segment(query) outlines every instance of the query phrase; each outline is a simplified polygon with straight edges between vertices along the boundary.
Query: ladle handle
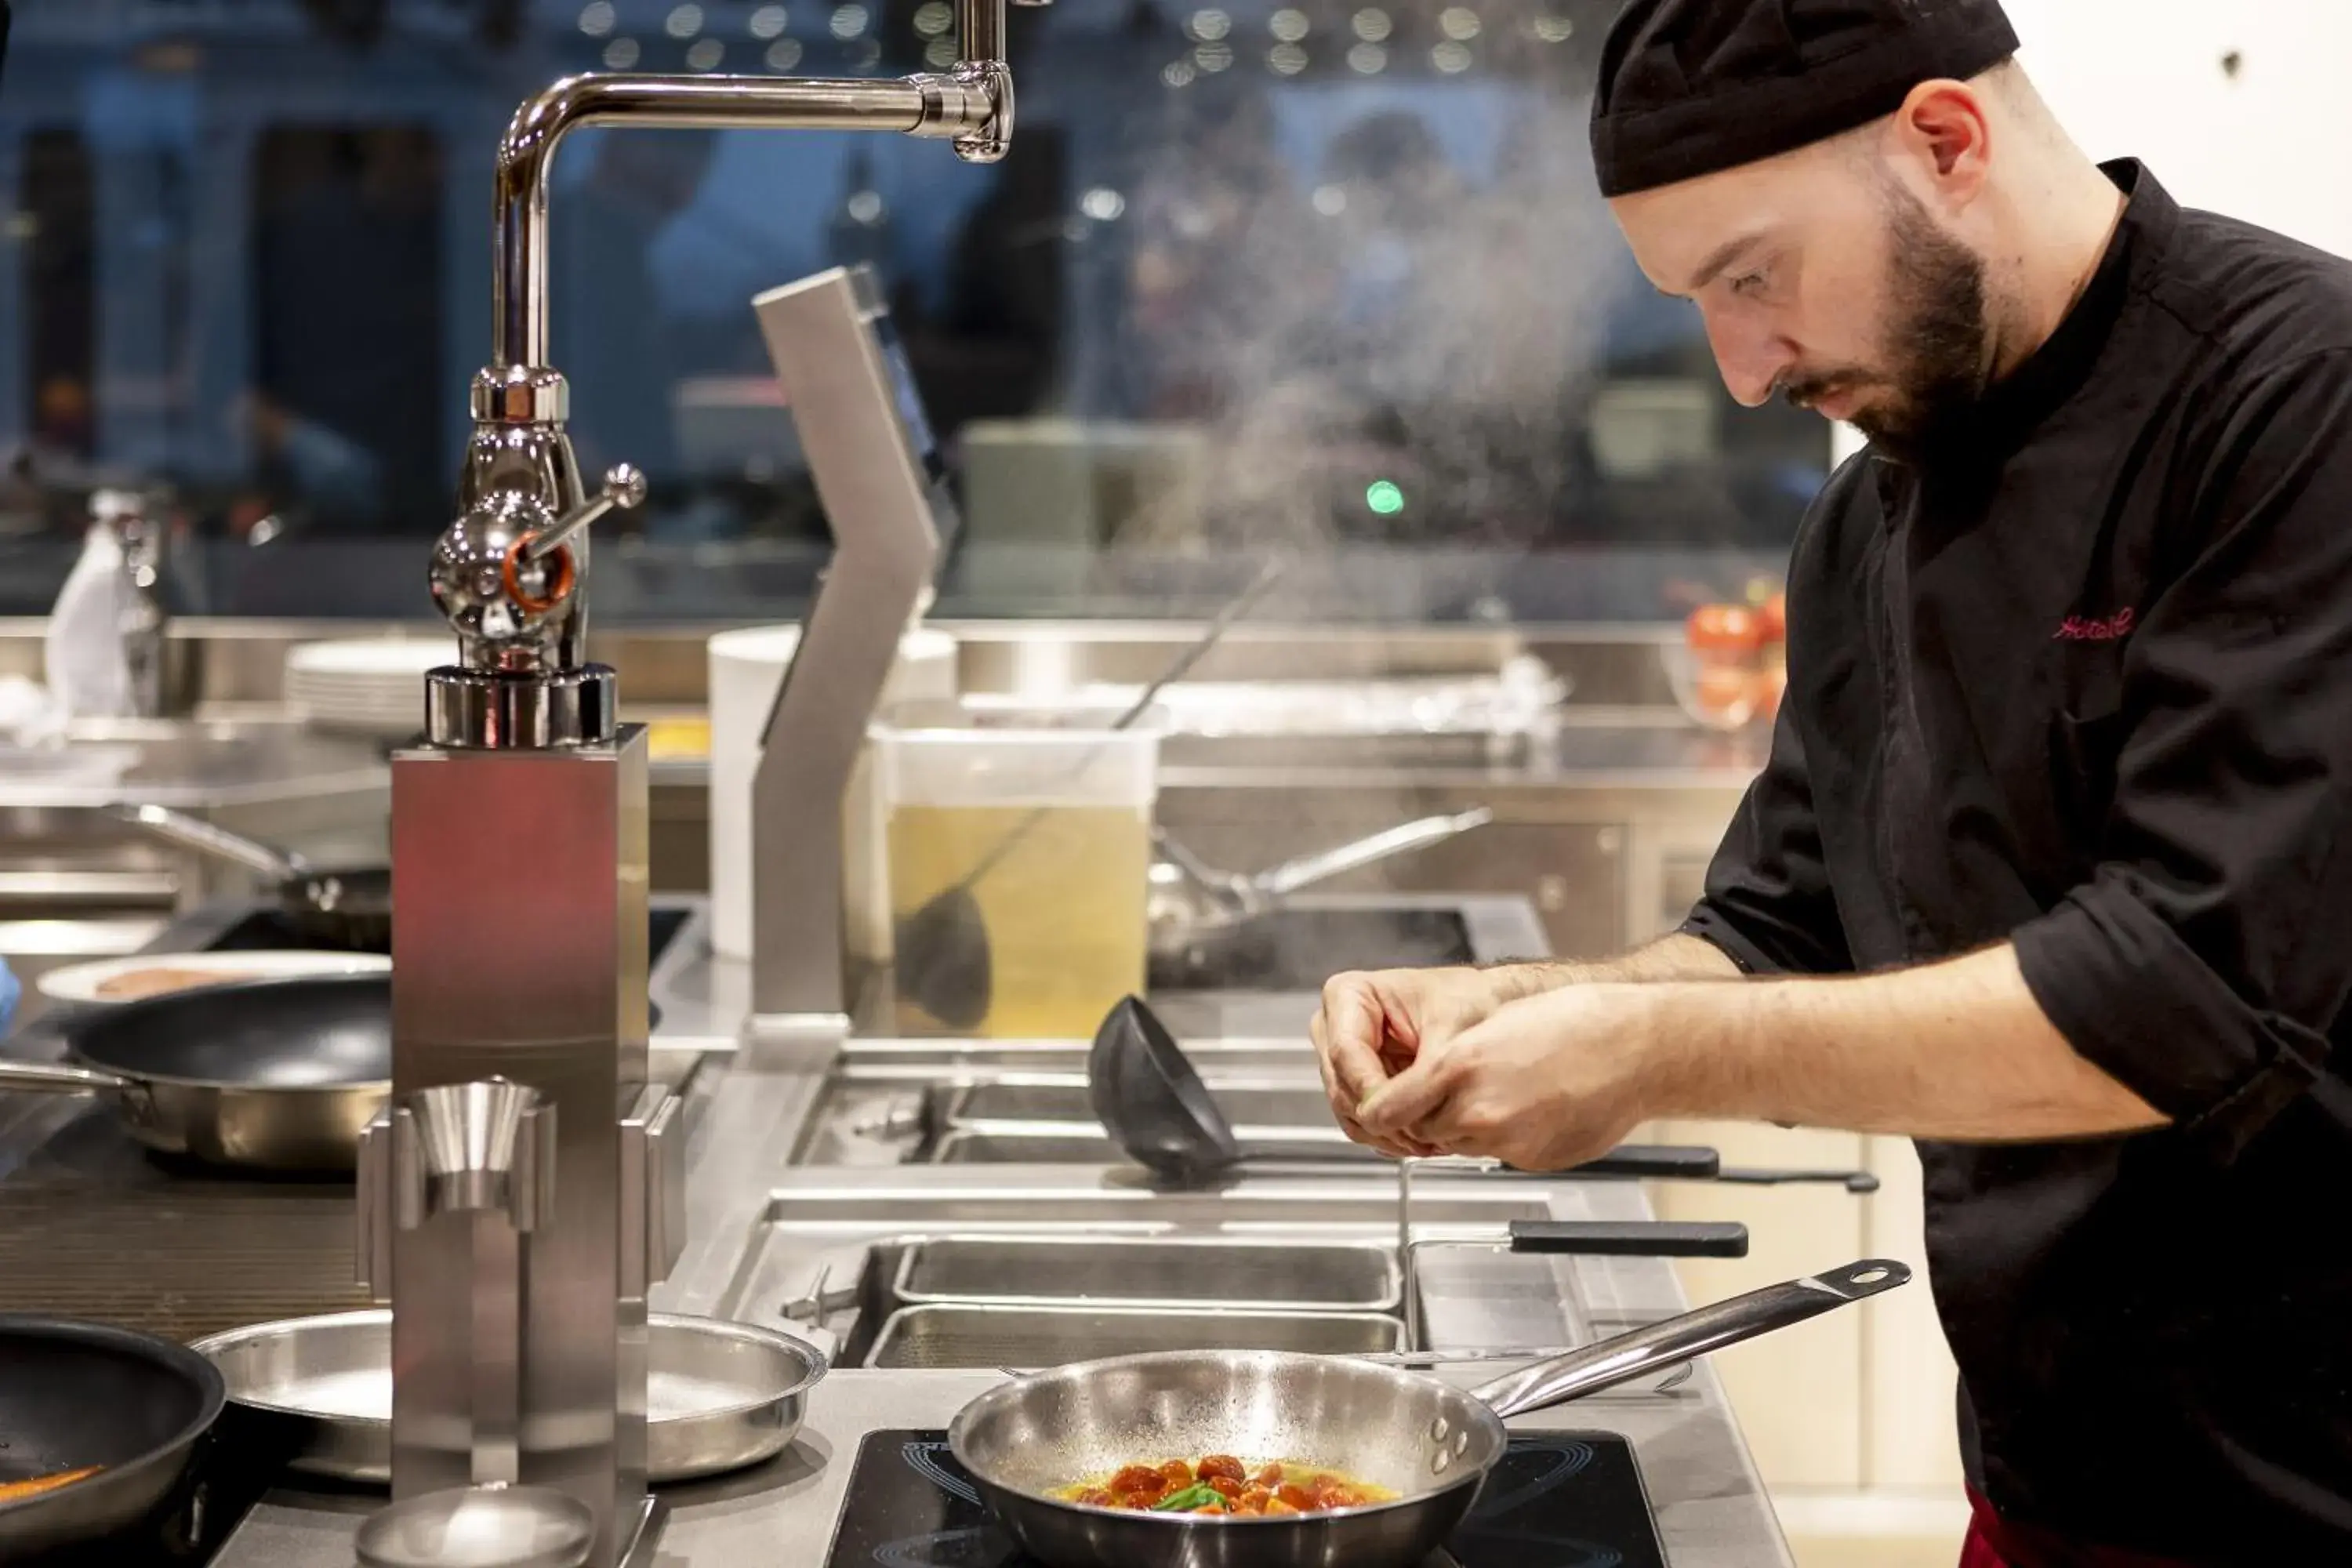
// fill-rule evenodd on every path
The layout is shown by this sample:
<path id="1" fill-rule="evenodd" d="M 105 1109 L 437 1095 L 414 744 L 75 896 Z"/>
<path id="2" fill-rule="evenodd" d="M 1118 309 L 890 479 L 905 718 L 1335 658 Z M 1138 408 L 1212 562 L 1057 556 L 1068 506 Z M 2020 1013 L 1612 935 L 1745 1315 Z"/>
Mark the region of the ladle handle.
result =
<path id="1" fill-rule="evenodd" d="M 1802 1321 L 1900 1287 L 1911 1279 L 1909 1267 L 1894 1260 L 1870 1259 L 1820 1275 L 1769 1286 L 1619 1335 L 1483 1385 L 1473 1392 L 1505 1418 L 1551 1406 L 1634 1380 L 1673 1365 Z"/>
<path id="2" fill-rule="evenodd" d="M 1734 1222 L 1597 1221 L 1514 1221 L 1509 1227 L 1511 1250 L 1517 1254 L 1696 1258 L 1745 1258 L 1749 1250 L 1749 1236 L 1746 1226 Z"/>
<path id="3" fill-rule="evenodd" d="M 1289 563 L 1286 557 L 1276 555 L 1265 561 L 1252 582 L 1234 599 L 1225 605 L 1198 637 L 1182 653 L 1144 687 L 1129 709 L 1114 721 L 1110 729 L 1123 731 L 1148 712 L 1166 689 L 1189 674 L 1221 641 L 1226 631 L 1255 605 L 1285 575 Z"/>
<path id="4" fill-rule="evenodd" d="M 131 1080 L 91 1068 L 0 1058 L 0 1090 L 56 1094 L 93 1093 L 124 1089 L 132 1087 Z"/>
<path id="5" fill-rule="evenodd" d="M 1221 641 L 1226 631 L 1278 582 L 1287 570 L 1287 558 L 1277 555 L 1266 561 L 1250 584 L 1237 597 L 1224 606 L 1191 646 L 1145 686 L 1128 709 L 1114 719 L 1108 728 L 1114 732 L 1128 731 L 1149 711 L 1165 689 L 1192 670 Z M 1051 807 L 1037 807 L 1013 825 L 954 887 L 967 892 L 986 878 L 1049 813 Z M 1077 772 L 1082 775 L 1104 750 L 1098 745 L 1081 760 Z"/>

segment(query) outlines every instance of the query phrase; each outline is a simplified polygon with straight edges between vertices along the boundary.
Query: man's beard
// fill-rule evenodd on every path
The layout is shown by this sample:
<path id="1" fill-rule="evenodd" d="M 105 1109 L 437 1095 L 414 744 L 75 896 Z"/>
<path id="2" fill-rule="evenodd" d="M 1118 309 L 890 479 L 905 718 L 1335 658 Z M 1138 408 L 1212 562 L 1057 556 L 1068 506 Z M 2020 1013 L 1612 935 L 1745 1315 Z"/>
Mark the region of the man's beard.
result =
<path id="1" fill-rule="evenodd" d="M 1990 334 L 1985 264 L 1980 258 L 1940 229 L 1913 194 L 1890 180 L 1885 188 L 1890 254 L 1888 287 L 1889 320 L 1878 368 L 1841 370 L 1785 377 L 1781 390 L 1790 402 L 1804 406 L 1855 383 L 1885 388 L 1877 401 L 1855 413 L 1851 422 L 1878 447 L 1897 458 L 1912 458 L 1979 402 L 1987 389 Z"/>

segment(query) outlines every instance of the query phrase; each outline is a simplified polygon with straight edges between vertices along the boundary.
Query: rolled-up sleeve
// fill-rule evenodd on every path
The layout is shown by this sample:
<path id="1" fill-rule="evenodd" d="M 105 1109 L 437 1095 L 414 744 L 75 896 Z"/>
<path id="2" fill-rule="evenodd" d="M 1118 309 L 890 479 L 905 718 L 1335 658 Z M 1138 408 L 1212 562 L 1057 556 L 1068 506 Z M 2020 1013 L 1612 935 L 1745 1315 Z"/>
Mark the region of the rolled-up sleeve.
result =
<path id="1" fill-rule="evenodd" d="M 1792 714 L 1785 706 L 1776 723 L 1769 763 L 1751 784 L 1710 865 L 1703 897 L 1679 929 L 1716 945 L 1748 973 L 1832 973 L 1853 969 L 1828 877 L 1801 742 Z"/>
<path id="2" fill-rule="evenodd" d="M 2053 1024 L 2078 1051 L 2227 1159 L 2317 1080 L 2352 982 L 2352 354 L 2331 353 L 2305 359 L 2256 386 L 2220 420 L 2189 512 L 2204 521 L 2182 567 L 2138 617 L 2125 657 L 2114 758 L 2116 784 L 2092 879 L 2012 939 L 2026 983 Z"/>

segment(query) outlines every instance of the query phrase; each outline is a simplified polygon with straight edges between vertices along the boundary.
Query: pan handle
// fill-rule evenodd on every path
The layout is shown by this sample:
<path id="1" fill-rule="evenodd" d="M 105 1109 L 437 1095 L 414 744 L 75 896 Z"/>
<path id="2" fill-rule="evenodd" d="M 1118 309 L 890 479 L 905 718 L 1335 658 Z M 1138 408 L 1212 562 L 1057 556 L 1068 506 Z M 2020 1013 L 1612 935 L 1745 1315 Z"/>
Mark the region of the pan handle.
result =
<path id="1" fill-rule="evenodd" d="M 92 1068 L 0 1058 L 0 1090 L 65 1094 L 126 1090 L 135 1088 L 133 1080 Z"/>
<path id="2" fill-rule="evenodd" d="M 1542 1409 L 1636 1379 L 1671 1365 L 1796 1323 L 1899 1287 L 1911 1279 L 1909 1267 L 1894 1260 L 1870 1258 L 1820 1275 L 1765 1287 L 1599 1342 L 1479 1387 L 1473 1394 L 1506 1417 Z"/>
<path id="3" fill-rule="evenodd" d="M 166 841 L 236 864 L 279 883 L 307 875 L 309 868 L 299 858 L 284 853 L 191 815 L 154 805 L 123 805 L 111 808 L 115 816 Z"/>

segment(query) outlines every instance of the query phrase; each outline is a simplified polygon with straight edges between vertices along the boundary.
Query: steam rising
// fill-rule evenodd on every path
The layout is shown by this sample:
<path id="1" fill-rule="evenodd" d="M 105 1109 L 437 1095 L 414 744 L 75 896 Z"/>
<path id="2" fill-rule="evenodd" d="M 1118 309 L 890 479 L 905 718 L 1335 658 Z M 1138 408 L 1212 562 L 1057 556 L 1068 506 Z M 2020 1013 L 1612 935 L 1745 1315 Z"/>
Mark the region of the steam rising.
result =
<path id="1" fill-rule="evenodd" d="M 1312 33 L 1291 44 L 1301 14 L 1233 25 L 1234 68 L 1156 89 L 1129 212 L 1134 229 L 1131 324 L 1138 410 L 1146 419 L 1193 421 L 1205 435 L 1206 465 L 1195 494 L 1164 496 L 1132 518 L 1117 542 L 1150 550 L 1193 541 L 1309 552 L 1339 542 L 1502 544 L 1537 535 L 1571 486 L 1612 299 L 1626 289 L 1630 267 L 1591 173 L 1582 62 L 1514 4 L 1480 14 L 1451 0 L 1403 0 L 1377 11 L 1318 13 Z M 1429 66 L 1341 79 L 1286 79 L 1261 57 L 1286 47 L 1326 54 L 1349 47 L 1432 53 Z"/>

